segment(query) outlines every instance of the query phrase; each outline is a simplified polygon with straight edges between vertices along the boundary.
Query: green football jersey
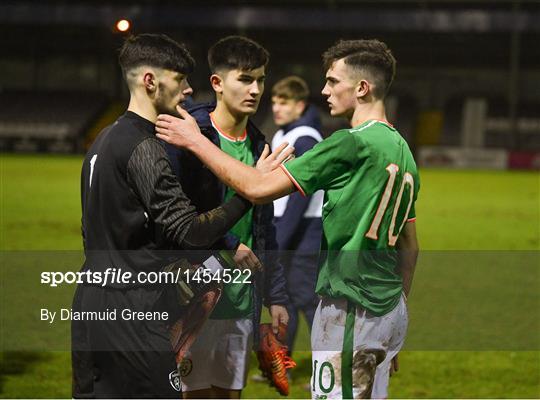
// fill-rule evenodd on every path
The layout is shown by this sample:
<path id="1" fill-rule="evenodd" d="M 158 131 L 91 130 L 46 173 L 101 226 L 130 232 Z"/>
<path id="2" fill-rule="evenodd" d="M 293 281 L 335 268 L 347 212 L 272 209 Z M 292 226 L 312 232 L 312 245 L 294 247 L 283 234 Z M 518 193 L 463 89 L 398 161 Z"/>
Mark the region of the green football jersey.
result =
<path id="1" fill-rule="evenodd" d="M 224 285 L 222 295 L 211 316 L 212 319 L 222 319 L 245 318 L 249 317 L 252 312 L 252 285 L 245 283 L 229 283 Z M 254 165 L 254 157 L 251 148 L 251 142 L 247 134 L 241 138 L 237 140 L 224 134 L 214 125 L 219 134 L 221 149 L 232 157 L 248 165 Z M 253 236 L 252 232 L 253 220 L 253 209 L 251 209 L 231 228 L 230 232 L 238 238 L 241 242 L 251 249 L 253 245 Z M 225 196 L 225 201 L 229 200 L 236 192 L 228 187 Z M 239 279 L 243 280 L 246 275 L 242 275 Z M 234 272 L 232 275 L 237 276 Z"/>
<path id="2" fill-rule="evenodd" d="M 397 305 L 402 291 L 402 278 L 395 270 L 397 263 L 396 241 L 405 223 L 415 219 L 415 203 L 419 189 L 419 177 L 414 159 L 406 142 L 392 126 L 378 120 L 369 120 L 357 127 L 338 131 L 301 156 L 286 163 L 282 167 L 302 194 L 310 194 L 320 189 L 324 190 L 322 257 L 316 289 L 320 295 L 336 298 L 345 298 L 379 316 L 388 313 Z"/>

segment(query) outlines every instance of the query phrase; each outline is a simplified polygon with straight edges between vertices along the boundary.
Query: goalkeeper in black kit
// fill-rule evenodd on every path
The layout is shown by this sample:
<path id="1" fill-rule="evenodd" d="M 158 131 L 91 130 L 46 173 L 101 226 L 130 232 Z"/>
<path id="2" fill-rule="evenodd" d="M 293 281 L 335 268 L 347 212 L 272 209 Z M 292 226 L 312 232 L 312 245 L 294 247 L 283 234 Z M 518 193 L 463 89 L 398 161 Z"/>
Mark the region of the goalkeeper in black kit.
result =
<path id="1" fill-rule="evenodd" d="M 194 69 L 194 61 L 185 47 L 164 35 L 142 34 L 127 39 L 120 52 L 119 61 L 131 95 L 128 109 L 119 119 L 100 134 L 86 155 L 81 174 L 82 230 L 86 258 L 82 271 L 104 272 L 113 267 L 132 274 L 129 282 L 110 281 L 105 285 L 79 284 L 73 302 L 73 312 L 98 314 L 115 310 L 120 316 L 123 310 L 151 315 L 159 311 L 163 315 L 174 315 L 179 306 L 171 301 L 169 285 L 144 283 L 135 278 L 140 274 L 160 271 L 179 257 L 172 250 L 207 249 L 227 232 L 251 207 L 251 203 L 236 195 L 221 206 L 199 215 L 186 196 L 172 171 L 166 152 L 154 134 L 157 115 L 161 113 L 175 113 L 175 108 L 193 93 L 186 76 Z M 72 320 L 72 337 L 73 398 L 128 398 L 157 397 L 180 398 L 181 387 L 169 330 L 172 321 L 157 319 L 119 319 L 115 320 Z M 280 162 L 273 155 L 259 162 L 259 168 L 272 168 Z M 187 263 L 175 261 L 185 268 Z"/>

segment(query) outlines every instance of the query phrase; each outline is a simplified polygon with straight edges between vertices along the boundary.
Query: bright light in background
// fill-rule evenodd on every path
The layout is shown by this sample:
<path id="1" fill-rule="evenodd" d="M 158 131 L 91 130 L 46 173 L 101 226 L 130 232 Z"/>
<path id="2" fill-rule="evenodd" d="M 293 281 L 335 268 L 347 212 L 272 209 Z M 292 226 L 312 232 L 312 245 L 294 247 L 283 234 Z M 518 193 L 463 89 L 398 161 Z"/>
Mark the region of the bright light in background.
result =
<path id="1" fill-rule="evenodd" d="M 116 26 L 117 30 L 121 32 L 125 32 L 129 30 L 131 25 L 129 21 L 125 19 L 124 19 L 117 21 Z"/>

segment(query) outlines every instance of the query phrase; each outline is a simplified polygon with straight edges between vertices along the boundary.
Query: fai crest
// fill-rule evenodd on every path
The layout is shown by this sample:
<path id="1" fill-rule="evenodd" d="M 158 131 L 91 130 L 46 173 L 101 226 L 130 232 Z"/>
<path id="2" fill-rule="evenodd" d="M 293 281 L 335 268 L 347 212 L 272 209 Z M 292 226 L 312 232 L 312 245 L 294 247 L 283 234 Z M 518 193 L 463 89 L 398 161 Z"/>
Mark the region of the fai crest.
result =
<path id="1" fill-rule="evenodd" d="M 176 391 L 180 392 L 182 387 L 178 370 L 173 370 L 169 375 L 169 381 L 171 385 Z"/>
<path id="2" fill-rule="evenodd" d="M 187 358 L 184 358 L 179 365 L 178 368 L 181 377 L 185 377 L 189 375 L 191 373 L 193 366 L 192 360 Z"/>

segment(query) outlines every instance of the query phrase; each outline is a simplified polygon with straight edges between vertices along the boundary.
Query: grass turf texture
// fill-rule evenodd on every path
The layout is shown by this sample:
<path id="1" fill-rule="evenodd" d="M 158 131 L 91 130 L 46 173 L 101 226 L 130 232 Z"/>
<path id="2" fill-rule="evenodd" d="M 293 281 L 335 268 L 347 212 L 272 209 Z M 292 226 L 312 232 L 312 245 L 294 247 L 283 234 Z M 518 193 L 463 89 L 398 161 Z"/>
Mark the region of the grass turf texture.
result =
<path id="1" fill-rule="evenodd" d="M 524 281 L 519 279 L 524 271 L 500 267 L 500 261 L 515 254 L 538 260 L 538 253 L 481 253 L 474 250 L 540 250 L 540 181 L 537 173 L 466 171 L 423 170 L 420 198 L 417 206 L 419 239 L 423 250 L 460 250 L 464 261 L 469 253 L 482 261 L 463 266 L 458 262 L 430 268 L 429 256 L 444 260 L 444 253 L 432 253 L 420 263 L 410 303 L 411 325 L 409 350 L 400 353 L 401 371 L 391 379 L 390 393 L 392 397 L 536 398 L 540 396 L 540 353 L 537 346 L 539 274 L 538 264 L 522 263 L 528 271 Z M 0 250 L 81 250 L 79 190 L 80 157 L 30 156 L 2 155 L 0 162 Z M 0 397 L 17 398 L 48 398 L 71 397 L 70 353 L 59 351 L 31 351 L 27 352 L 3 352 L 0 357 Z M 510 320 L 509 324 L 522 324 L 517 331 L 529 336 L 522 347 L 533 351 L 472 351 L 463 344 L 473 337 L 460 336 L 459 310 L 469 313 L 478 309 L 468 296 L 478 292 L 478 300 L 493 291 L 501 294 L 502 302 L 493 306 L 506 305 L 510 308 L 500 313 L 501 318 Z M 294 355 L 299 365 L 294 371 L 290 398 L 309 398 L 309 393 L 302 388 L 310 379 L 310 353 L 298 350 Z M 264 384 L 249 382 L 243 394 L 245 398 L 269 398 L 278 396 L 276 391 Z M 483 325 L 504 332 L 508 325 L 498 325 L 485 318 L 497 311 L 479 308 L 475 328 L 469 332 L 480 333 Z M 455 342 L 441 336 L 441 342 L 449 345 L 445 351 L 436 348 L 437 341 L 430 340 L 437 325 L 446 323 L 454 329 L 448 333 Z M 20 287 L 6 287 L 6 265 L 1 265 L 0 288 L 5 293 L 29 290 L 22 279 L 18 279 Z M 302 322 L 297 341 L 297 349 L 308 349 L 309 338 L 306 325 Z M 502 336 L 494 332 L 495 337 L 486 334 L 486 340 L 496 340 L 489 348 L 511 349 L 513 344 L 500 342 Z M 475 269 L 472 274 L 466 269 L 475 265 L 489 267 L 489 256 L 501 254 L 492 271 Z M 15 299 L 2 295 L 1 313 L 17 307 Z M 523 319 L 506 313 L 517 310 L 521 305 L 523 315 L 533 315 L 529 325 L 523 323 Z M 3 347 L 10 333 L 2 328 L 0 339 Z M 431 304 L 433 315 L 421 314 L 426 304 Z M 445 301 L 445 295 L 458 292 L 450 301 Z M 250 375 L 258 370 L 253 358 Z M 458 257 L 454 251 L 447 253 L 450 257 Z"/>

